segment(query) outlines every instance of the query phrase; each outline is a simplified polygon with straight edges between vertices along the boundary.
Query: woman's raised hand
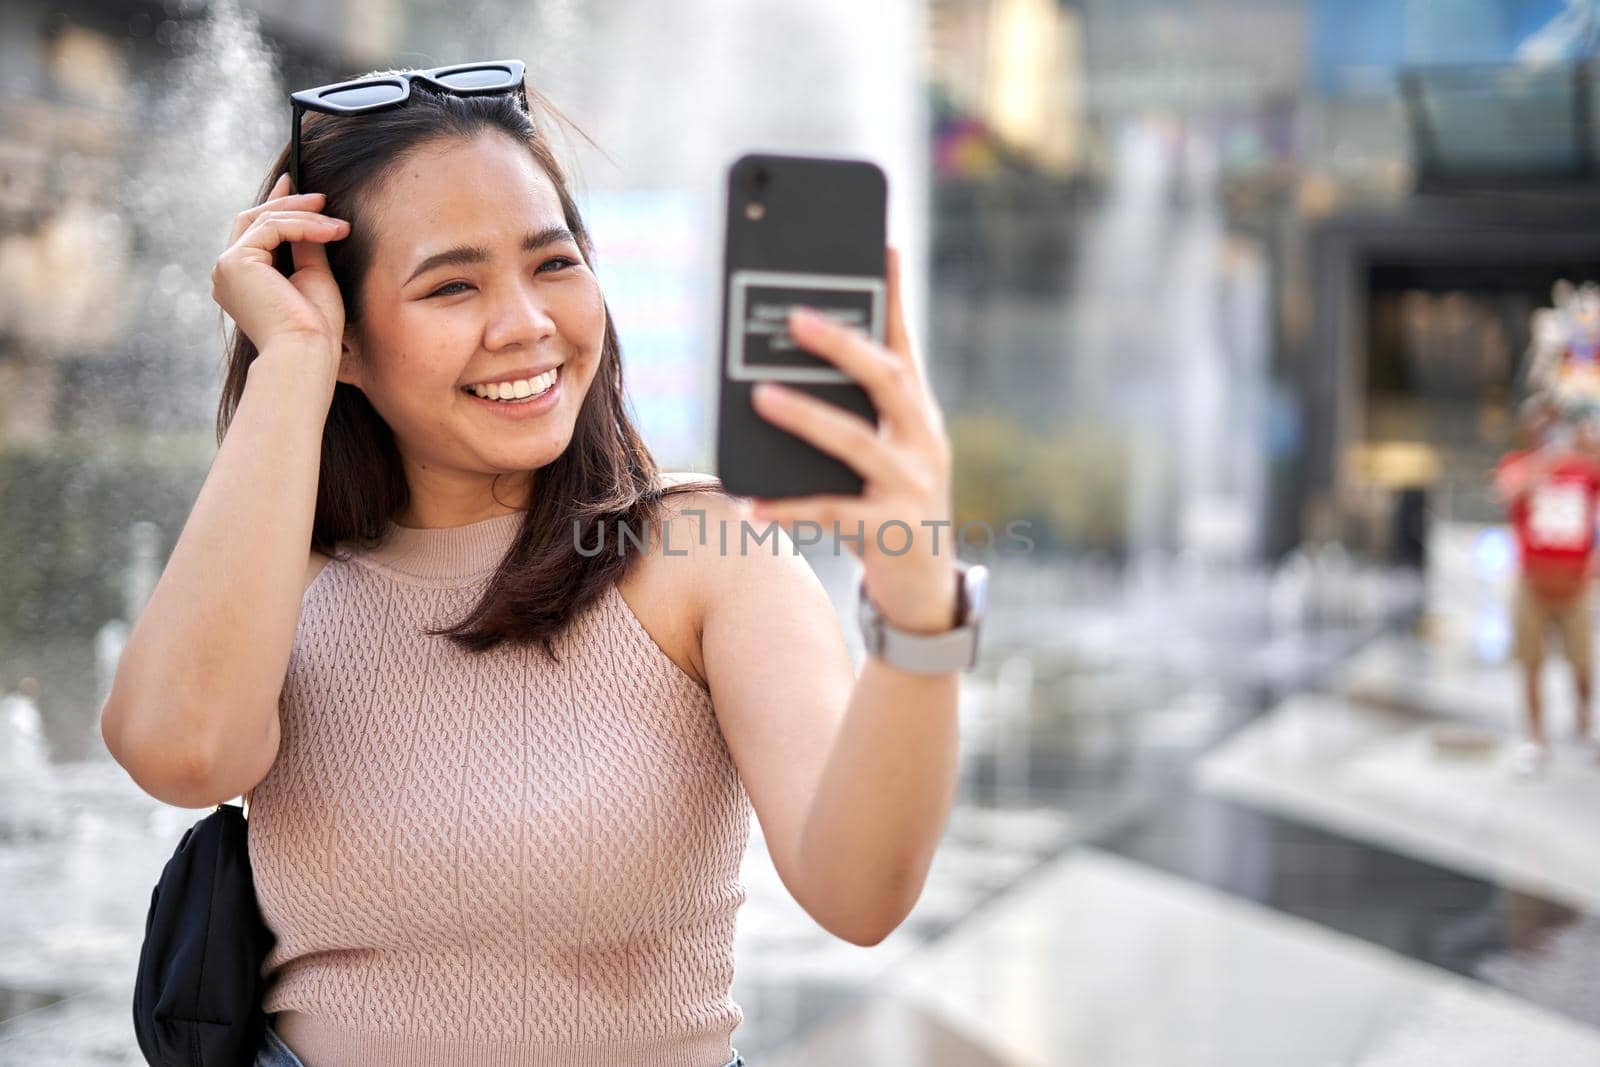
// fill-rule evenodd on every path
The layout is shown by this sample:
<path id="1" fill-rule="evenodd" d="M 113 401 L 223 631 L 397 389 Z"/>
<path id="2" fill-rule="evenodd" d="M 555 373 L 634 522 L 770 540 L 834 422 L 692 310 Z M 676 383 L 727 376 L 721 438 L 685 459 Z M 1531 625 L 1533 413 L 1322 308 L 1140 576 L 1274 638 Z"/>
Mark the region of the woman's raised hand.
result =
<path id="1" fill-rule="evenodd" d="M 861 561 L 868 594 L 891 625 L 906 629 L 938 633 L 956 622 L 957 572 L 951 489 L 952 451 L 940 409 L 910 341 L 902 307 L 900 257 L 893 246 L 886 248 L 887 316 L 885 344 L 874 343 L 864 332 L 817 314 L 791 314 L 790 333 L 802 348 L 830 362 L 865 387 L 880 418 L 878 424 L 805 392 L 764 382 L 752 389 L 752 401 L 759 415 L 857 470 L 864 482 L 859 495 L 822 495 L 769 500 L 753 498 L 742 506 L 752 518 L 788 525 L 805 519 L 825 531 L 837 524 L 860 535 L 846 542 Z M 946 527 L 943 550 L 939 549 L 940 527 Z M 885 542 L 905 545 L 898 551 L 884 547 Z M 883 532 L 896 524 L 905 532 Z"/>
<path id="2" fill-rule="evenodd" d="M 281 175 L 264 203 L 236 215 L 227 246 L 212 270 L 212 297 L 261 352 L 282 339 L 325 346 L 337 360 L 345 324 L 345 312 L 339 288 L 329 268 L 325 243 L 347 237 L 350 227 L 346 221 L 317 213 L 325 198 L 323 193 L 281 195 L 288 186 L 287 175 Z M 288 278 L 275 265 L 274 250 L 283 242 L 290 242 L 295 270 Z"/>

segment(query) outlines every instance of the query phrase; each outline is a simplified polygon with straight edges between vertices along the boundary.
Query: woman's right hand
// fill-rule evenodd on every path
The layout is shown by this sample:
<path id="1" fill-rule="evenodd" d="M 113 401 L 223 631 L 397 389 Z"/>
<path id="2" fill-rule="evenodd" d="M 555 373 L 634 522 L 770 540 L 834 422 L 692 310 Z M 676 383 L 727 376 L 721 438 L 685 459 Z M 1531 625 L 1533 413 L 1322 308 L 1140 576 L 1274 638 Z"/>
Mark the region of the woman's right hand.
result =
<path id="1" fill-rule="evenodd" d="M 288 184 L 288 174 L 281 175 L 264 203 L 236 215 L 227 247 L 218 258 L 212 272 L 212 297 L 261 352 L 277 341 L 289 339 L 323 345 L 336 360 L 341 348 L 345 317 L 341 294 L 329 267 L 324 243 L 348 237 L 349 222 L 317 213 L 326 196 L 321 193 L 282 195 Z M 288 278 L 276 266 L 274 250 L 283 242 L 290 241 L 295 270 Z"/>

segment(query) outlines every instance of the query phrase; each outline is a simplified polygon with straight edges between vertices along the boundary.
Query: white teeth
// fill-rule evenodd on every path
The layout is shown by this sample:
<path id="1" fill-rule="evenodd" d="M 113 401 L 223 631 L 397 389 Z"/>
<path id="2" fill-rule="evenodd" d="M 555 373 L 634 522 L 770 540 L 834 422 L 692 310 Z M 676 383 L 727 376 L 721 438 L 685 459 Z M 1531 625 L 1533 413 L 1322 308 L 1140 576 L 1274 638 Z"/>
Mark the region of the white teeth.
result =
<path id="1" fill-rule="evenodd" d="M 495 383 L 468 387 L 469 391 L 482 398 L 496 400 L 520 399 L 546 392 L 556 382 L 558 367 L 550 370 L 534 378 L 502 383 Z"/>

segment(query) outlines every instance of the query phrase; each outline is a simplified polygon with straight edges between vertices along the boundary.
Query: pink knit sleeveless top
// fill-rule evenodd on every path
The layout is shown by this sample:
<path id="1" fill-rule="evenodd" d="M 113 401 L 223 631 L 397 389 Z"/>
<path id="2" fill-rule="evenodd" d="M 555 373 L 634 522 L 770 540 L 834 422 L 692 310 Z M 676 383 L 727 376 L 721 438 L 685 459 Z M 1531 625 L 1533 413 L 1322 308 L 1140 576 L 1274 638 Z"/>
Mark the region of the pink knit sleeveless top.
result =
<path id="1" fill-rule="evenodd" d="M 390 528 L 379 548 L 328 563 L 306 592 L 280 702 L 281 744 L 276 762 L 249 798 L 250 854 L 263 915 L 278 939 L 262 970 L 269 982 L 264 1005 L 275 1028 L 308 1067 L 586 1067 L 604 1064 L 717 1067 L 729 1062 L 742 1011 L 730 996 L 736 913 L 747 897 L 738 870 L 750 833 L 751 808 L 704 689 L 657 646 L 614 586 L 577 616 L 556 644 L 562 663 L 554 665 L 537 649 L 501 648 L 475 656 L 421 630 L 459 618 L 474 602 L 518 530 L 522 515 L 512 514 L 453 529 Z"/>

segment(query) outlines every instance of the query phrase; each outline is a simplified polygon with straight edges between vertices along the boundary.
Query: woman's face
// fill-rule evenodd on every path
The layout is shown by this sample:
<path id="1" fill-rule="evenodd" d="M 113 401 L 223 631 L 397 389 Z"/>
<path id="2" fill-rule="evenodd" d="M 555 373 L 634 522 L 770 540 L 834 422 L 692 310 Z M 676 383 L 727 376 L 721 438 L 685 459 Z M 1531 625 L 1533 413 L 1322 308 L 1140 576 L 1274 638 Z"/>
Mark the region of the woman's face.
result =
<path id="1" fill-rule="evenodd" d="M 484 516 L 495 502 L 525 507 L 527 486 L 514 477 L 490 491 L 494 476 L 529 472 L 559 457 L 570 441 L 577 415 L 600 360 L 605 321 L 602 292 L 566 225 L 554 185 L 529 152 L 506 135 L 487 134 L 468 140 L 440 140 L 420 146 L 401 158 L 363 213 L 373 227 L 373 257 L 362 287 L 362 320 L 347 329 L 339 379 L 360 388 L 394 433 L 412 495 L 410 523 L 451 526 Z M 493 384 L 498 394 L 523 400 L 483 399 L 468 387 Z"/>

